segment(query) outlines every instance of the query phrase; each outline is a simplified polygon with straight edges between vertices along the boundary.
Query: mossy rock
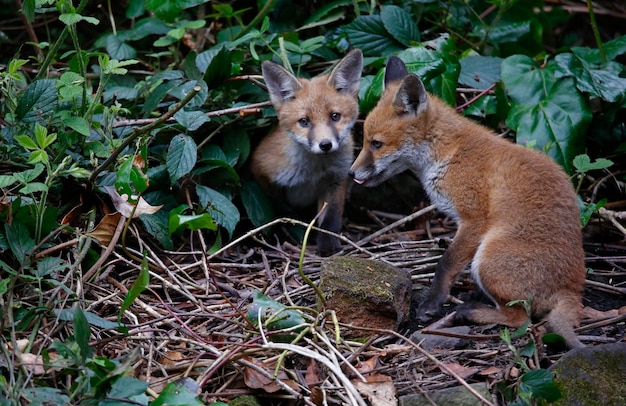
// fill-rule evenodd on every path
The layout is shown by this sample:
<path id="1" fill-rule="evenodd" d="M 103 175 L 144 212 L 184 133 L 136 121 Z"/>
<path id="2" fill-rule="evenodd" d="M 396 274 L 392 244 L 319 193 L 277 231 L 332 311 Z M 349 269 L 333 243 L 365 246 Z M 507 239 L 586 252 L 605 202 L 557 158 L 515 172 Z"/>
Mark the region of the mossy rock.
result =
<path id="1" fill-rule="evenodd" d="M 562 357 L 551 369 L 556 375 L 555 381 L 563 393 L 563 398 L 554 404 L 564 406 L 621 406 L 626 405 L 626 342 L 601 345 L 571 351 Z"/>
<path id="2" fill-rule="evenodd" d="M 326 299 L 326 306 L 336 311 L 340 321 L 357 326 L 380 329 L 397 329 L 409 318 L 411 294 L 411 279 L 408 273 L 385 263 L 366 259 L 350 257 L 334 257 L 326 259 L 322 263 L 320 285 Z M 352 332 L 356 335 L 367 335 L 364 333 Z"/>

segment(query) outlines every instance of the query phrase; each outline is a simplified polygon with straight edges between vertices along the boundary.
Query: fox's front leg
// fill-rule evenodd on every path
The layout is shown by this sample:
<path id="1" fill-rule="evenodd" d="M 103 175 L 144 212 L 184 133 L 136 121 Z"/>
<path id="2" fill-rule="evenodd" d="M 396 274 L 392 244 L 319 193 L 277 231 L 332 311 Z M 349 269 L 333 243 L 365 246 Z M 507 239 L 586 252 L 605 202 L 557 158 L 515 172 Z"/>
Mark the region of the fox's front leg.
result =
<path id="1" fill-rule="evenodd" d="M 338 234 L 340 233 L 343 221 L 343 212 L 347 182 L 347 180 L 341 182 L 336 188 L 320 197 L 318 201 L 318 210 L 321 210 L 325 202 L 327 205 L 321 216 L 318 223 L 320 228 Z M 321 256 L 328 256 L 341 250 L 341 245 L 338 238 L 322 232 L 317 233 L 317 245 L 318 251 Z"/>
<path id="2" fill-rule="evenodd" d="M 424 322 L 430 319 L 439 312 L 447 298 L 451 287 L 465 266 L 473 257 L 477 249 L 480 242 L 480 238 L 476 231 L 475 227 L 466 227 L 460 226 L 454 239 L 437 264 L 431 287 L 425 300 L 420 303 L 417 313 L 418 320 Z"/>

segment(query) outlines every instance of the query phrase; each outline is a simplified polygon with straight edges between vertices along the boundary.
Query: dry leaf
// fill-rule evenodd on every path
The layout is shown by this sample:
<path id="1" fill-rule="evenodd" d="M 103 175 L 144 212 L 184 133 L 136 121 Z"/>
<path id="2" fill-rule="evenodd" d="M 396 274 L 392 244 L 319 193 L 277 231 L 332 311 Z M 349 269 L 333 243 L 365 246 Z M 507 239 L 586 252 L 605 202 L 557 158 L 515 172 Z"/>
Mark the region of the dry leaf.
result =
<path id="1" fill-rule="evenodd" d="M 81 203 L 77 205 L 73 208 L 62 218 L 61 223 L 63 225 L 70 225 L 75 226 L 73 225 L 79 224 L 82 212 L 82 201 Z M 82 195 L 81 197 L 81 202 L 82 200 Z"/>
<path id="2" fill-rule="evenodd" d="M 258 366 L 268 373 L 264 374 L 257 370 L 247 366 L 244 366 L 244 372 L 243 374 L 245 383 L 249 388 L 256 389 L 262 389 L 269 393 L 275 393 L 283 388 L 275 381 L 279 380 L 295 390 L 299 390 L 298 384 L 294 381 L 288 378 L 287 374 L 283 370 L 279 370 L 278 375 L 275 380 L 269 377 L 274 376 L 275 370 L 275 365 L 269 365 L 264 362 L 257 359 L 246 357 L 246 360 Z"/>
<path id="3" fill-rule="evenodd" d="M 41 355 L 37 355 L 30 353 L 25 353 L 18 355 L 21 360 L 21 364 L 29 371 L 36 376 L 44 375 L 46 372 L 44 368 L 44 364 L 43 359 Z"/>
<path id="4" fill-rule="evenodd" d="M 146 166 L 146 162 L 145 161 L 141 155 L 135 155 L 133 158 L 133 167 L 135 167 L 141 170 L 142 171 L 144 170 Z"/>
<path id="5" fill-rule="evenodd" d="M 144 214 L 153 214 L 160 210 L 164 205 L 154 206 L 149 204 L 140 196 L 135 209 L 135 205 L 128 202 L 129 197 L 125 194 L 120 196 L 114 187 L 107 187 L 104 188 L 112 199 L 113 204 L 118 212 L 119 212 L 125 217 L 130 219 L 131 215 L 136 218 Z"/>
<path id="6" fill-rule="evenodd" d="M 319 367 L 317 363 L 314 359 L 310 359 L 310 361 L 307 367 L 305 375 L 305 381 L 307 385 L 312 386 L 316 384 L 319 384 L 320 380 L 319 375 Z"/>
<path id="7" fill-rule="evenodd" d="M 481 371 L 478 374 L 484 376 L 497 375 L 501 374 L 503 371 L 503 369 L 495 366 L 491 366 Z"/>
<path id="8" fill-rule="evenodd" d="M 374 356 L 364 361 L 359 362 L 357 366 L 355 367 L 357 371 L 361 373 L 361 374 L 365 374 L 369 373 L 377 368 L 378 364 L 378 356 Z"/>
<path id="9" fill-rule="evenodd" d="M 93 238 L 94 238 L 103 246 L 108 246 L 119 222 L 121 214 L 116 212 L 108 215 L 104 216 L 100 222 L 93 231 L 86 234 Z"/>
<path id="10" fill-rule="evenodd" d="M 178 364 L 179 362 L 180 361 L 185 359 L 184 355 L 181 352 L 177 351 L 166 351 L 163 355 L 163 356 L 159 358 L 158 362 L 163 365 L 170 365 L 170 366 Z"/>
<path id="11" fill-rule="evenodd" d="M 449 362 L 442 362 L 447 368 L 449 370 L 453 372 L 457 375 L 464 379 L 469 377 L 475 374 L 481 370 L 475 367 L 466 367 L 461 365 L 457 363 Z M 447 373 L 447 370 L 442 369 L 442 371 Z"/>
<path id="12" fill-rule="evenodd" d="M 324 399 L 325 398 L 324 393 L 322 389 L 316 386 L 310 388 L 310 394 L 309 398 L 311 402 L 315 404 L 317 406 L 321 406 L 325 404 Z"/>
<path id="13" fill-rule="evenodd" d="M 413 349 L 411 346 L 395 344 L 390 344 L 385 346 L 383 352 L 381 352 L 381 356 L 392 356 L 400 354 L 407 354 L 411 353 Z"/>
<path id="14" fill-rule="evenodd" d="M 375 373 L 364 378 L 368 381 L 364 382 L 359 379 L 352 380 L 352 382 L 361 395 L 365 397 L 372 405 L 381 406 L 396 406 L 398 402 L 396 398 L 396 389 L 391 378 L 386 375 Z"/>

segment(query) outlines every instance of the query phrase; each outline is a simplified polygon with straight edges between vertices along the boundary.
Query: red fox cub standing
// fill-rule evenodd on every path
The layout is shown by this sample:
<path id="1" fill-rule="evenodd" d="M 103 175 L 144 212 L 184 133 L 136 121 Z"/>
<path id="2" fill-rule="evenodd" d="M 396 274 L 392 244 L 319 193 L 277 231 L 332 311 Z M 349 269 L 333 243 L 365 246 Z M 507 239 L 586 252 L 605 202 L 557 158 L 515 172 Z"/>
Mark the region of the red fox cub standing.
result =
<path id="1" fill-rule="evenodd" d="M 557 164 L 542 153 L 513 144 L 492 134 L 489 130 L 458 114 L 442 101 L 427 93 L 416 75 L 408 73 L 404 64 L 398 57 L 392 57 L 388 62 L 385 74 L 385 91 L 378 104 L 365 120 L 363 148 L 349 171 L 357 183 L 372 187 L 403 171 L 410 170 L 419 178 L 432 202 L 442 211 L 456 220 L 458 228 L 455 238 L 437 265 L 431 289 L 418 309 L 418 318 L 424 321 L 435 315 L 446 300 L 451 286 L 467 264 L 471 261 L 471 276 L 496 307 L 478 303 L 466 303 L 457 307 L 456 320 L 483 324 L 497 323 L 513 327 L 520 326 L 529 319 L 522 305 L 506 306 L 510 301 L 531 299 L 532 316 L 546 318 L 551 329 L 562 336 L 571 348 L 583 346 L 572 329 L 581 320 L 582 296 L 586 273 L 577 199 L 570 180 Z"/>
<path id="2" fill-rule="evenodd" d="M 310 80 L 297 78 L 279 65 L 266 60 L 262 65 L 262 74 L 268 88 L 270 99 L 276 110 L 279 122 L 278 127 L 265 137 L 252 155 L 251 171 L 258 182 L 272 195 L 283 200 L 291 207 L 302 208 L 317 202 L 319 210 L 326 201 L 328 205 L 320 220 L 320 228 L 338 233 L 341 228 L 348 172 L 353 158 L 353 143 L 351 130 L 358 116 L 358 98 L 359 84 L 363 63 L 361 50 L 353 49 L 332 70 L 330 74 L 316 77 Z M 317 252 L 325 256 L 340 250 L 339 239 L 320 232 L 317 238 Z"/>

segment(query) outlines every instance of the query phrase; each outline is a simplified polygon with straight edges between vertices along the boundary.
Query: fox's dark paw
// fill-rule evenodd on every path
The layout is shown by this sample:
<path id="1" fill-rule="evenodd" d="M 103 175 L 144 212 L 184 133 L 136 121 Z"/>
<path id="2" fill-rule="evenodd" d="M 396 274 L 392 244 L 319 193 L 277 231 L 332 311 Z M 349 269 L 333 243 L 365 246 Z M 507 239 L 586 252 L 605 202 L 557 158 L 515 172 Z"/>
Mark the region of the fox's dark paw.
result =
<path id="1" fill-rule="evenodd" d="M 440 304 L 434 302 L 424 301 L 419 306 L 417 310 L 417 318 L 420 323 L 425 324 L 429 322 L 439 314 L 441 308 Z"/>
<path id="2" fill-rule="evenodd" d="M 472 323 L 472 312 L 475 306 L 471 303 L 465 302 L 467 303 L 460 304 L 456 306 L 455 311 L 454 323 L 458 325 L 463 325 Z"/>
<path id="3" fill-rule="evenodd" d="M 339 252 L 342 248 L 337 238 L 318 238 L 317 243 L 317 251 L 319 255 L 323 257 L 327 257 Z"/>

